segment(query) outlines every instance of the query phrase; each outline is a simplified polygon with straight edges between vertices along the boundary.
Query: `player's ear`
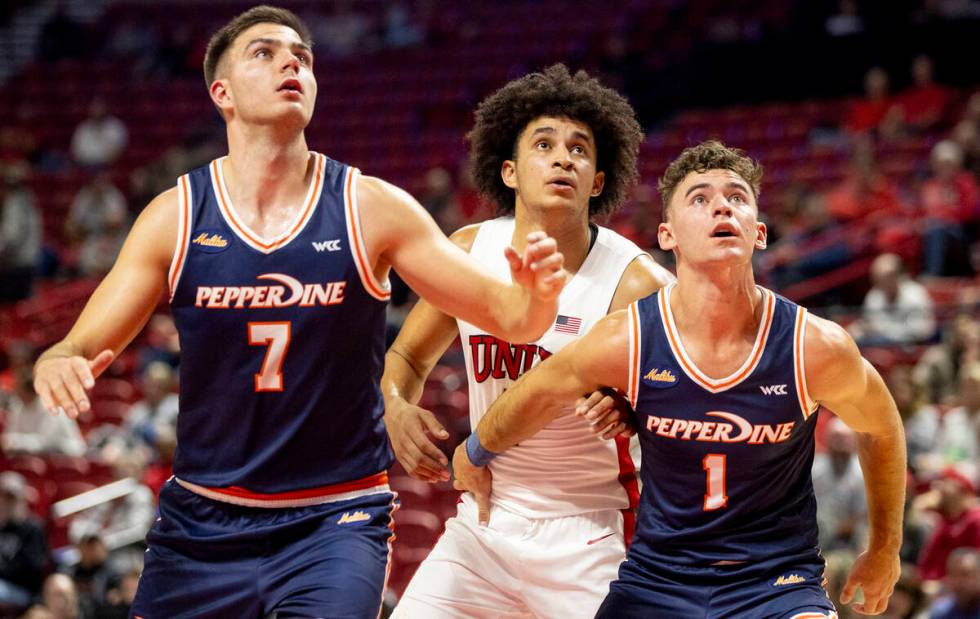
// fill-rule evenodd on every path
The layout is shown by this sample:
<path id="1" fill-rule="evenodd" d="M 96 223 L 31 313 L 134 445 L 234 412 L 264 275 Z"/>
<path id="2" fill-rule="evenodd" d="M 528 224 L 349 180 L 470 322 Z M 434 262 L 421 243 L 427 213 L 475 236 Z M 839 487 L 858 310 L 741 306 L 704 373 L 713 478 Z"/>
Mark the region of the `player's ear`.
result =
<path id="1" fill-rule="evenodd" d="M 676 246 L 676 240 L 670 223 L 664 222 L 659 224 L 658 229 L 658 240 L 660 248 L 665 251 L 672 251 Z"/>
<path id="2" fill-rule="evenodd" d="M 227 80 L 218 78 L 213 81 L 209 89 L 209 94 L 213 102 L 223 114 L 232 109 L 233 105 L 233 97 Z"/>
<path id="3" fill-rule="evenodd" d="M 501 177 L 504 185 L 512 189 L 517 189 L 516 170 L 516 162 L 512 160 L 504 160 L 501 166 Z"/>
<path id="4" fill-rule="evenodd" d="M 759 222 L 757 224 L 757 230 L 755 244 L 755 248 L 759 250 L 764 250 L 767 246 L 767 229 L 766 224 Z"/>
<path id="5" fill-rule="evenodd" d="M 604 172 L 600 171 L 601 172 L 597 172 L 594 178 L 590 195 L 592 197 L 596 197 L 600 195 L 604 187 L 605 176 Z"/>

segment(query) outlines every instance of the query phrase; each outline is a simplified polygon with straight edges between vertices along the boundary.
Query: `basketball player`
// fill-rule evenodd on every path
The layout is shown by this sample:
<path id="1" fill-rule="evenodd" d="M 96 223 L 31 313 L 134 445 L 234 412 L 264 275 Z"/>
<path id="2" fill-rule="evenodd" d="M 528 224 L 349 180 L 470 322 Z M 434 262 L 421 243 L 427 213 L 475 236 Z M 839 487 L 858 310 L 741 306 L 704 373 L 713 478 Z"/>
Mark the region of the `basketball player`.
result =
<path id="1" fill-rule="evenodd" d="M 603 319 L 588 333 L 523 378 L 497 400 L 472 436 L 453 454 L 458 486 L 474 491 L 480 504 L 489 500 L 491 471 L 480 467 L 517 442 L 522 445 L 550 423 L 567 399 L 606 385 L 623 391 L 634 405 L 641 446 L 642 491 L 636 538 L 596 617 L 693 617 L 810 618 L 837 616 L 822 586 L 824 563 L 818 553 L 815 501 L 810 478 L 817 407 L 826 406 L 858 433 L 860 460 L 868 491 L 869 548 L 857 558 L 840 599 L 849 604 L 859 586 L 865 598 L 853 608 L 868 615 L 882 613 L 898 576 L 906 461 L 902 428 L 896 408 L 882 381 L 843 329 L 754 284 L 752 252 L 766 246 L 766 226 L 758 221 L 757 201 L 762 168 L 738 151 L 712 141 L 687 149 L 669 166 L 660 184 L 666 211 L 658 232 L 661 248 L 675 252 L 678 282 Z"/>
<path id="2" fill-rule="evenodd" d="M 442 235 L 423 209 L 404 192 L 308 149 L 304 137 L 317 94 L 309 31 L 290 11 L 259 6 L 239 15 L 216 33 L 208 47 L 204 71 L 211 98 L 226 119 L 229 155 L 179 178 L 177 187 L 154 199 L 135 224 L 114 267 L 96 291 L 67 337 L 44 354 L 36 365 L 35 386 L 47 406 L 74 416 L 90 408 L 86 391 L 109 362 L 138 333 L 166 289 L 182 343 L 180 411 L 174 477 L 160 492 L 160 518 L 149 533 L 145 566 L 133 612 L 143 618 L 207 617 L 375 617 L 379 612 L 388 563 L 393 503 L 385 472 L 392 460 L 382 420 L 383 406 L 378 385 L 382 369 L 384 320 L 388 269 L 394 266 L 409 284 L 443 311 L 457 314 L 496 335 L 522 341 L 534 339 L 552 325 L 564 274 L 554 240 L 539 232 L 520 239 L 525 255 L 508 250 L 508 265 L 516 285 L 503 285 Z"/>
<path id="3" fill-rule="evenodd" d="M 551 331 L 530 344 L 513 344 L 463 320 L 458 321 L 422 301 L 414 307 L 388 354 L 382 388 L 386 401 L 386 424 L 397 456 L 409 472 L 429 481 L 448 479 L 445 459 L 427 436 L 444 437 L 446 432 L 432 414 L 415 406 L 427 375 L 458 332 L 463 342 L 469 385 L 471 424 L 475 427 L 491 402 L 535 364 L 575 340 L 610 310 L 620 309 L 662 287 L 673 277 L 630 241 L 607 229 L 590 223 L 591 217 L 617 211 L 637 177 L 636 156 L 643 135 L 627 100 L 581 71 L 572 77 L 563 64 L 510 82 L 480 104 L 471 135 L 474 177 L 483 193 L 495 202 L 502 217 L 458 230 L 452 238 L 498 277 L 507 277 L 507 265 L 500 258 L 501 250 L 533 229 L 542 229 L 556 239 L 572 277 L 559 297 L 559 317 Z M 574 415 L 572 396 L 565 411 L 538 434 L 491 464 L 497 482 L 490 528 L 480 527 L 475 503 L 467 494 L 428 558 L 419 567 L 395 611 L 396 617 L 465 618 L 512 616 L 592 617 L 625 555 L 625 538 L 632 534 L 633 512 L 638 496 L 628 437 L 599 441 L 583 417 Z"/>

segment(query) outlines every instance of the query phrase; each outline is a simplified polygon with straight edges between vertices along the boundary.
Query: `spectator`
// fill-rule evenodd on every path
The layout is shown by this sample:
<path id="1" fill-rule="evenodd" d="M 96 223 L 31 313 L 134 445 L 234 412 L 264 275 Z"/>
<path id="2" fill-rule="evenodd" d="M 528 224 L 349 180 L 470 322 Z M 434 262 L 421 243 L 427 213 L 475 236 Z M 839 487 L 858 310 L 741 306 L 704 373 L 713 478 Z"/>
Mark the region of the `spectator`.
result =
<path id="1" fill-rule="evenodd" d="M 127 554 L 131 547 L 140 546 L 156 516 L 155 501 L 152 491 L 141 482 L 145 466 L 140 456 L 133 453 L 122 453 L 113 463 L 113 473 L 117 480 L 129 478 L 135 480 L 137 484 L 131 492 L 124 496 L 88 509 L 73 519 L 69 527 L 69 537 L 74 540 L 78 540 L 97 531 L 113 555 L 113 559 L 122 560 L 120 556 Z M 139 555 L 144 551 L 140 548 Z"/>
<path id="2" fill-rule="evenodd" d="M 124 124 L 117 118 L 109 114 L 105 104 L 101 99 L 96 98 L 91 101 L 88 117 L 77 126 L 72 137 L 71 152 L 75 162 L 84 167 L 100 169 L 110 165 L 116 161 L 128 142 L 128 132 Z"/>
<path id="3" fill-rule="evenodd" d="M 384 27 L 383 42 L 385 47 L 398 49 L 413 46 L 421 43 L 424 38 L 424 34 L 420 27 L 413 21 L 410 13 L 404 2 L 398 0 L 389 2 L 384 13 Z"/>
<path id="4" fill-rule="evenodd" d="M 89 619 L 82 612 L 77 590 L 73 581 L 67 575 L 56 573 L 51 575 L 44 581 L 42 596 L 42 606 L 51 613 L 54 619 Z"/>
<path id="5" fill-rule="evenodd" d="M 841 0 L 838 4 L 838 11 L 834 14 L 828 17 L 825 22 L 825 29 L 828 35 L 832 37 L 841 37 L 855 35 L 862 33 L 865 28 L 864 22 L 859 13 L 859 8 L 856 0 Z"/>
<path id="6" fill-rule="evenodd" d="M 111 182 L 106 172 L 95 175 L 90 183 L 81 188 L 72 203 L 66 224 L 66 231 L 71 239 L 84 240 L 94 236 L 104 235 L 111 222 L 125 219 L 127 215 L 127 204 L 124 196 Z"/>
<path id="7" fill-rule="evenodd" d="M 925 287 L 905 274 L 901 258 L 894 254 L 882 254 L 873 261 L 870 270 L 872 285 L 864 300 L 861 320 L 850 329 L 860 345 L 896 345 L 921 343 L 933 337 L 936 328 L 932 301 Z"/>
<path id="8" fill-rule="evenodd" d="M 947 595 L 937 600 L 930 610 L 930 619 L 977 619 L 980 615 L 980 550 L 973 548 L 958 548 L 951 553 L 947 565 L 947 572 L 944 582 Z"/>
<path id="9" fill-rule="evenodd" d="M 980 324 L 970 312 L 961 312 L 954 317 L 943 332 L 943 338 L 940 344 L 934 346 L 925 351 L 916 366 L 914 372 L 915 380 L 927 388 L 927 400 L 940 404 L 959 404 L 956 400 L 959 388 L 960 368 L 971 360 L 980 360 Z"/>
<path id="10" fill-rule="evenodd" d="M 939 414 L 935 407 L 927 402 L 925 390 L 913 377 L 912 367 L 907 365 L 894 365 L 888 373 L 887 384 L 902 418 L 906 438 L 908 463 L 912 470 L 919 471 L 928 466 L 927 461 L 936 448 L 939 430 Z"/>
<path id="11" fill-rule="evenodd" d="M 27 493 L 34 490 L 27 486 L 25 478 L 12 470 L 0 473 L 0 610 L 23 610 L 29 606 L 34 596 L 40 591 L 47 560 L 47 541 L 41 525 L 27 513 Z"/>
<path id="12" fill-rule="evenodd" d="M 867 140 L 859 140 L 856 144 L 843 182 L 827 194 L 827 208 L 832 217 L 840 222 L 865 221 L 871 225 L 881 219 L 898 216 L 904 209 L 897 187 L 879 170 L 871 142 Z"/>
<path id="13" fill-rule="evenodd" d="M 141 376 L 141 385 L 144 398 L 133 405 L 124 427 L 130 436 L 129 443 L 148 447 L 153 453 L 151 460 L 162 459 L 166 461 L 171 460 L 176 446 L 176 427 L 179 404 L 178 397 L 174 390 L 176 383 L 176 376 L 173 368 L 165 363 L 158 361 L 150 364 Z"/>
<path id="14" fill-rule="evenodd" d="M 866 73 L 864 80 L 865 97 L 851 104 L 845 124 L 846 129 L 853 133 L 864 133 L 875 131 L 890 136 L 896 132 L 900 114 L 890 93 L 889 78 L 885 70 L 879 67 L 874 67 Z"/>
<path id="15" fill-rule="evenodd" d="M 125 216 L 119 217 L 114 215 L 106 220 L 104 229 L 101 233 L 89 236 L 82 242 L 78 256 L 78 268 L 81 274 L 87 276 L 96 276 L 105 274 L 110 270 L 125 241 L 129 226 Z"/>
<path id="16" fill-rule="evenodd" d="M 889 600 L 885 612 L 881 615 L 881 619 L 921 619 L 921 611 L 925 604 L 925 596 L 921 586 L 921 581 L 912 566 L 903 564 L 900 577 Z"/>
<path id="17" fill-rule="evenodd" d="M 898 104 L 901 110 L 904 123 L 911 128 L 921 131 L 931 129 L 942 123 L 950 97 L 950 91 L 934 81 L 934 70 L 933 63 L 930 57 L 926 55 L 918 55 L 913 61 L 911 67 L 912 85 L 897 96 Z"/>
<path id="18" fill-rule="evenodd" d="M 856 455 L 856 436 L 839 418 L 833 417 L 828 424 L 826 437 L 827 453 L 815 454 L 812 470 L 812 483 L 817 502 L 817 520 L 820 537 L 819 542 L 821 550 L 827 553 L 841 551 L 855 554 L 863 541 L 864 533 L 863 527 L 867 510 L 863 476 Z"/>
<path id="19" fill-rule="evenodd" d="M 951 140 L 943 140 L 933 148 L 931 158 L 933 175 L 923 183 L 920 193 L 920 198 L 926 225 L 926 230 L 923 238 L 924 260 L 924 272 L 934 276 L 963 274 L 964 259 L 956 260 L 957 265 L 953 265 L 950 256 L 965 257 L 969 242 L 966 225 L 976 220 L 980 203 L 980 189 L 974 176 L 963 168 L 963 151 L 957 143 Z"/>
<path id="20" fill-rule="evenodd" d="M 963 119 L 952 130 L 950 138 L 954 142 L 959 146 L 963 153 L 963 169 L 967 172 L 973 175 L 975 180 L 980 180 L 980 129 L 975 121 L 968 119 Z"/>
<path id="21" fill-rule="evenodd" d="M 175 369 L 178 367 L 180 354 L 178 334 L 172 316 L 161 313 L 153 315 L 148 324 L 146 330 L 146 345 L 139 350 L 139 363 L 138 370 L 141 375 L 151 363 L 158 362 L 164 363 Z"/>
<path id="22" fill-rule="evenodd" d="M 83 606 L 87 608 L 95 608 L 106 602 L 106 595 L 111 585 L 117 581 L 118 577 L 110 567 L 108 563 L 108 550 L 104 541 L 98 531 L 83 535 L 76 545 L 78 552 L 78 562 L 64 572 L 74 581 L 78 594 Z"/>
<path id="23" fill-rule="evenodd" d="M 106 594 L 106 601 L 97 607 L 95 615 L 96 619 L 125 619 L 129 618 L 129 612 L 136 593 L 140 572 L 136 570 L 129 570 L 113 582 Z"/>
<path id="24" fill-rule="evenodd" d="M 33 388 L 32 372 L 30 367 L 19 369 L 15 378 L 15 389 L 8 402 L 8 415 L 2 437 L 3 451 L 39 454 L 60 454 L 72 456 L 82 456 L 86 450 L 86 445 L 76 422 L 65 414 L 52 415 L 47 412 Z"/>
<path id="25" fill-rule="evenodd" d="M 817 193 L 805 191 L 798 199 L 799 214 L 781 239 L 774 244 L 771 251 L 767 251 L 758 257 L 763 268 L 772 274 L 775 286 L 779 289 L 825 273 L 848 264 L 853 256 L 846 230 L 829 216 L 824 197 Z"/>
<path id="26" fill-rule="evenodd" d="M 960 406 L 948 411 L 942 419 L 936 451 L 943 457 L 943 463 L 975 467 L 980 460 L 980 362 L 972 362 L 963 366 L 960 371 Z M 978 471 L 972 470 L 974 481 Z"/>
<path id="27" fill-rule="evenodd" d="M 17 165 L 4 168 L 0 184 L 0 304 L 26 299 L 31 295 L 33 282 L 41 255 L 42 221 L 33 192 L 23 183 L 25 170 Z"/>
<path id="28" fill-rule="evenodd" d="M 926 580 L 939 580 L 945 577 L 947 564 L 951 552 L 959 547 L 980 548 L 980 506 L 977 502 L 975 485 L 968 477 L 950 466 L 932 484 L 932 490 L 916 499 L 922 507 L 933 509 L 938 512 L 938 522 L 926 544 L 918 563 L 922 578 Z"/>
<path id="29" fill-rule="evenodd" d="M 436 221 L 444 232 L 449 234 L 459 226 L 460 215 L 454 192 L 452 177 L 446 169 L 441 167 L 433 167 L 425 174 L 425 186 L 419 201 L 422 205 Z"/>

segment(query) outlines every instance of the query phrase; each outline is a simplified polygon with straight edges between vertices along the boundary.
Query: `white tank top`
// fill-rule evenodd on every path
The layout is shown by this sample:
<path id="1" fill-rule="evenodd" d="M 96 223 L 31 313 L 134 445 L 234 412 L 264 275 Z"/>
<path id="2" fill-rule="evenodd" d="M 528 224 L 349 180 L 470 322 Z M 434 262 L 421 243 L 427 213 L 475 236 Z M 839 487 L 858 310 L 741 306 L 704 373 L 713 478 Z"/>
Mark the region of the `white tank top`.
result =
<path id="1" fill-rule="evenodd" d="M 492 502 L 524 517 L 547 518 L 567 516 L 607 509 L 625 509 L 636 504 L 627 487 L 635 488 L 636 461 L 630 454 L 629 441 L 602 440 L 592 433 L 585 419 L 575 415 L 573 400 L 553 421 L 533 437 L 511 448 L 493 460 L 490 466 L 493 476 Z M 584 334 L 606 314 L 626 267 L 644 251 L 629 240 L 608 229 L 599 227 L 596 240 L 582 266 L 560 293 L 557 323 L 538 340 L 529 344 L 511 345 L 462 320 L 457 320 L 463 347 L 468 378 L 471 428 L 475 428 L 492 402 L 524 372 Z M 510 271 L 502 250 L 512 243 L 515 225 L 513 217 L 501 217 L 481 224 L 469 252 L 497 277 L 510 281 Z"/>

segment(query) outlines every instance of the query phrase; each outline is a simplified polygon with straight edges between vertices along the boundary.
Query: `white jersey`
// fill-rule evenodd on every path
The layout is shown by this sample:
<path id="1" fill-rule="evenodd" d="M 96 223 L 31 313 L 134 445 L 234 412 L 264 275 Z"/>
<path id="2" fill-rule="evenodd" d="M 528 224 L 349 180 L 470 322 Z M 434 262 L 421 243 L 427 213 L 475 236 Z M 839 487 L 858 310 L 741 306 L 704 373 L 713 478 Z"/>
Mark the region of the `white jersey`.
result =
<path id="1" fill-rule="evenodd" d="M 531 518 L 554 518 L 608 509 L 625 509 L 636 505 L 636 463 L 630 453 L 630 441 L 625 439 L 603 440 L 591 432 L 587 420 L 574 414 L 574 403 L 570 402 L 560 415 L 534 436 L 496 457 L 489 465 L 493 475 L 493 503 L 520 515 Z M 474 429 L 496 398 L 530 368 L 584 334 L 606 314 L 627 266 L 643 252 L 637 245 L 608 229 L 599 227 L 595 242 L 581 267 L 560 293 L 557 322 L 545 335 L 533 343 L 514 345 L 501 340 L 462 320 L 457 321 L 463 346 L 469 384 L 470 424 Z M 469 252 L 496 276 L 510 280 L 510 271 L 502 250 L 512 242 L 515 225 L 513 217 L 501 217 L 481 224 Z"/>

